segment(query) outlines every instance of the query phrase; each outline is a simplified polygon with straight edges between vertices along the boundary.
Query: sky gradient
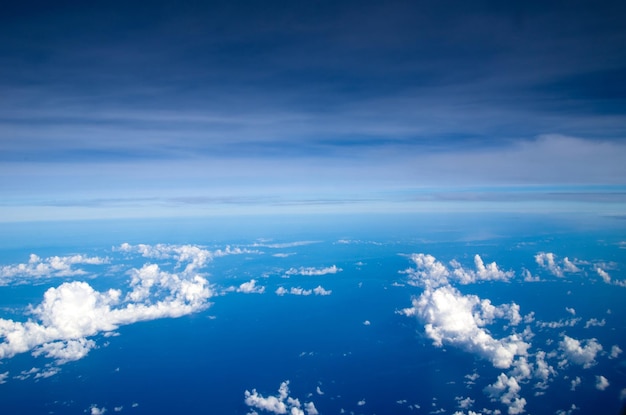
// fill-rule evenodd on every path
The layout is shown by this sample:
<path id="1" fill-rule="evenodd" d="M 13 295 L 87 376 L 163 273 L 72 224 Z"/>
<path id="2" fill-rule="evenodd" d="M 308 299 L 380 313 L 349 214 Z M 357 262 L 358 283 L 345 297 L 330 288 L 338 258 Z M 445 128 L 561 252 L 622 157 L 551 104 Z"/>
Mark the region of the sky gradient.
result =
<path id="1" fill-rule="evenodd" d="M 626 28 L 626 3 L 617 1 L 493 2 L 432 1 L 188 2 L 33 2 L 5 5 L 0 21 L 0 221 L 153 216 L 193 216 L 220 213 L 461 210 L 592 211 L 621 216 L 626 205 Z"/>

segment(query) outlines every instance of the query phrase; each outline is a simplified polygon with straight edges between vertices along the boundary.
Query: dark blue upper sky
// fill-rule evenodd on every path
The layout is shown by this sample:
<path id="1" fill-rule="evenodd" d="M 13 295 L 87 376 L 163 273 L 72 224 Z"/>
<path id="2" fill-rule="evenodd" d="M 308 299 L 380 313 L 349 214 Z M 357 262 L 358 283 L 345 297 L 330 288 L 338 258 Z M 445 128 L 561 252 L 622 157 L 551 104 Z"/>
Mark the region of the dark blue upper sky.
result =
<path id="1" fill-rule="evenodd" d="M 321 194 L 354 192 L 356 198 L 367 199 L 364 189 L 381 192 L 443 186 L 497 186 L 626 185 L 626 133 L 626 5 L 623 1 L 503 2 L 426 1 L 106 2 L 21 2 L 3 5 L 0 22 L 0 187 L 6 198 L 5 206 L 81 205 L 93 200 L 252 197 L 272 195 L 281 200 L 295 193 L 317 199 Z"/>

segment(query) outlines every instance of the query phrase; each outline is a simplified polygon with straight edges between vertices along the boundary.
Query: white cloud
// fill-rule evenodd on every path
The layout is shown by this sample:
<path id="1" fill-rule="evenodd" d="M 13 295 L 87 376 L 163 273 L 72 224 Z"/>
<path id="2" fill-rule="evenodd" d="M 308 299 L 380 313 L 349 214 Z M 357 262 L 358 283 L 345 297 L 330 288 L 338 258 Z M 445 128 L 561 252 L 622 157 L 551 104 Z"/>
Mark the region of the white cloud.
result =
<path id="1" fill-rule="evenodd" d="M 308 402 L 304 404 L 304 408 L 307 414 L 310 415 L 319 415 L 319 413 L 316 408 L 313 402 Z"/>
<path id="2" fill-rule="evenodd" d="M 603 376 L 596 376 L 596 382 L 595 386 L 597 390 L 603 391 L 607 388 L 608 388 L 610 384 L 607 379 Z"/>
<path id="3" fill-rule="evenodd" d="M 584 328 L 587 328 L 595 326 L 600 327 L 601 327 L 605 326 L 606 322 L 606 320 L 605 319 L 599 320 L 595 318 L 590 318 L 585 324 Z"/>
<path id="4" fill-rule="evenodd" d="M 245 403 L 250 407 L 277 414 L 305 415 L 300 402 L 297 398 L 289 397 L 289 382 L 288 380 L 281 383 L 277 395 L 265 397 L 253 389 L 252 392 L 246 390 L 244 394 Z M 304 407 L 308 415 L 314 415 L 318 414 L 317 410 L 312 402 L 305 402 Z"/>
<path id="5" fill-rule="evenodd" d="M 464 398 L 459 396 L 460 397 L 454 397 L 457 402 L 458 407 L 461 409 L 468 409 L 472 407 L 475 401 L 469 397 Z"/>
<path id="6" fill-rule="evenodd" d="M 123 406 L 116 406 L 118 407 L 114 407 L 114 411 L 117 412 L 121 412 L 123 410 Z"/>
<path id="7" fill-rule="evenodd" d="M 558 261 L 556 256 L 554 253 L 550 253 L 540 252 L 535 255 L 535 260 L 538 265 L 547 270 L 555 276 L 560 277 L 564 277 L 564 272 L 573 273 L 580 272 L 580 269 L 571 261 L 566 257 L 562 261 Z"/>
<path id="8" fill-rule="evenodd" d="M 598 267 L 597 266 L 596 271 L 601 278 L 602 278 L 605 283 L 610 284 L 611 282 L 611 278 L 609 274 L 604 270 Z"/>
<path id="9" fill-rule="evenodd" d="M 324 289 L 321 285 L 314 288 L 313 291 L 315 295 L 326 296 L 332 294 L 332 290 L 328 290 Z"/>
<path id="10" fill-rule="evenodd" d="M 416 269 L 408 269 L 403 272 L 408 274 L 410 279 L 409 283 L 413 285 L 427 287 L 436 287 L 449 284 L 450 280 L 455 280 L 462 284 L 468 284 L 483 281 L 509 281 L 514 275 L 513 271 L 504 271 L 500 270 L 495 262 L 485 265 L 482 259 L 479 255 L 474 255 L 474 263 L 476 270 L 470 270 L 463 268 L 459 262 L 454 260 L 450 263 L 452 270 L 448 269 L 444 264 L 438 261 L 431 255 L 420 253 L 410 255 L 411 260 L 416 264 Z"/>
<path id="11" fill-rule="evenodd" d="M 551 329 L 567 327 L 573 327 L 581 321 L 581 318 L 571 318 L 569 319 L 562 319 L 558 321 L 552 321 L 548 322 L 540 321 L 536 321 L 536 325 L 541 328 L 551 328 Z"/>
<path id="12" fill-rule="evenodd" d="M 34 350 L 32 354 L 36 357 L 44 353 L 46 357 L 56 359 L 57 364 L 63 364 L 72 361 L 78 360 L 86 356 L 96 345 L 94 341 L 82 338 L 76 340 L 58 341 L 46 343 Z"/>
<path id="13" fill-rule="evenodd" d="M 571 381 L 571 391 L 575 391 L 576 389 L 582 382 L 581 378 L 577 376 L 576 378 Z"/>
<path id="14" fill-rule="evenodd" d="M 494 384 L 488 385 L 485 389 L 485 393 L 493 400 L 499 400 L 500 402 L 508 407 L 508 414 L 513 415 L 523 413 L 527 401 L 519 396 L 521 388 L 516 378 L 512 376 L 510 377 L 503 373 L 501 373 Z"/>
<path id="15" fill-rule="evenodd" d="M 106 408 L 99 408 L 94 404 L 90 406 L 90 415 L 102 415 L 106 413 Z"/>
<path id="16" fill-rule="evenodd" d="M 317 386 L 316 389 L 316 393 L 320 395 L 324 395 L 324 393 L 321 389 L 320 386 Z"/>
<path id="17" fill-rule="evenodd" d="M 109 258 L 91 257 L 83 255 L 59 256 L 54 256 L 43 259 L 34 254 L 31 254 L 28 262 L 14 265 L 9 265 L 0 267 L 0 285 L 12 282 L 18 282 L 17 278 L 37 278 L 68 277 L 88 274 L 87 272 L 79 268 L 74 268 L 75 265 L 101 265 L 109 263 Z"/>
<path id="18" fill-rule="evenodd" d="M 559 342 L 559 348 L 562 352 L 560 366 L 564 366 L 569 362 L 576 364 L 581 365 L 585 368 L 589 368 L 595 364 L 595 358 L 598 352 L 602 350 L 602 346 L 598 343 L 596 339 L 591 339 L 585 340 L 585 344 L 583 347 L 579 340 L 570 337 L 564 334 L 563 340 Z"/>
<path id="19" fill-rule="evenodd" d="M 525 269 L 523 269 L 523 273 L 522 271 L 524 281 L 527 282 L 538 282 L 541 280 L 539 276 L 533 276 L 531 272 L 529 270 Z"/>
<path id="20" fill-rule="evenodd" d="M 566 307 L 565 310 L 569 313 L 574 316 L 576 315 L 576 310 L 574 308 Z"/>
<path id="21" fill-rule="evenodd" d="M 246 293 L 262 293 L 266 290 L 264 286 L 257 286 L 256 283 L 257 282 L 255 279 L 251 279 L 250 281 L 242 283 L 237 289 L 237 292 Z"/>
<path id="22" fill-rule="evenodd" d="M 139 269 L 133 269 L 131 273 L 130 290 L 123 299 L 121 290 L 113 289 L 103 292 L 96 291 L 86 282 L 68 282 L 46 291 L 42 302 L 32 310 L 33 317 L 24 322 L 18 322 L 8 319 L 0 319 L 0 338 L 5 339 L 0 345 L 0 359 L 9 357 L 35 349 L 35 355 L 43 354 L 61 363 L 83 357 L 95 344 L 86 338 L 102 332 L 110 332 L 122 325 L 161 318 L 178 317 L 205 309 L 212 294 L 207 279 L 193 274 L 172 274 L 160 270 L 157 265 L 147 265 Z"/>
<path id="23" fill-rule="evenodd" d="M 622 349 L 617 345 L 613 345 L 611 349 L 610 355 L 609 358 L 614 359 L 618 357 L 622 352 Z"/>
<path id="24" fill-rule="evenodd" d="M 291 268 L 286 271 L 285 274 L 286 275 L 319 276 L 330 274 L 335 274 L 343 270 L 335 265 L 331 265 L 333 266 L 323 268 L 307 267 Z"/>
<path id="25" fill-rule="evenodd" d="M 276 295 L 282 296 L 286 294 L 308 296 L 313 294 L 321 296 L 331 295 L 332 290 L 325 290 L 322 286 L 318 286 L 313 289 L 305 289 L 301 287 L 292 287 L 288 290 L 283 287 L 279 287 L 275 292 Z"/>
<path id="26" fill-rule="evenodd" d="M 6 383 L 6 379 L 8 378 L 9 374 L 9 372 L 7 371 L 3 373 L 0 373 L 0 384 L 2 384 Z"/>
<path id="27" fill-rule="evenodd" d="M 496 368 L 509 368 L 517 355 L 525 355 L 529 346 L 519 335 L 514 334 L 502 339 L 495 339 L 483 326 L 492 323 L 495 318 L 506 318 L 513 324 L 518 323 L 521 319 L 518 312 L 519 308 L 516 304 L 507 304 L 496 307 L 491 304 L 489 300 L 482 300 L 474 295 L 462 295 L 456 288 L 449 286 L 443 286 L 434 290 L 427 288 L 419 298 L 414 298 L 412 302 L 413 307 L 402 310 L 402 313 L 408 316 L 416 316 L 425 324 L 424 328 L 427 336 L 432 339 L 435 346 L 450 344 L 475 353 L 489 360 Z"/>
<path id="28" fill-rule="evenodd" d="M 359 406 L 364 406 L 366 403 L 365 399 L 363 399 L 357 402 L 358 407 Z"/>

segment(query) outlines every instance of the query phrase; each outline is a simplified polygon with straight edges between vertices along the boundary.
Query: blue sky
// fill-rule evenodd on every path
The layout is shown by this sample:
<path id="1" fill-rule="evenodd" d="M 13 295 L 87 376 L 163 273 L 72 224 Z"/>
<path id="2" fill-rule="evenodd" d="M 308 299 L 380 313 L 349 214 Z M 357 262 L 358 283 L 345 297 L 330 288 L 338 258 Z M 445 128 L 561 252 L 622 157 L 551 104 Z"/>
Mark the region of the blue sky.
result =
<path id="1" fill-rule="evenodd" d="M 3 221 L 274 212 L 470 210 L 587 211 L 622 214 L 626 203 L 626 91 L 623 80 L 626 76 L 626 7 L 622 1 L 527 2 L 398 1 L 222 2 L 44 2 L 27 1 L 4 6 L 0 21 L 0 215 Z"/>

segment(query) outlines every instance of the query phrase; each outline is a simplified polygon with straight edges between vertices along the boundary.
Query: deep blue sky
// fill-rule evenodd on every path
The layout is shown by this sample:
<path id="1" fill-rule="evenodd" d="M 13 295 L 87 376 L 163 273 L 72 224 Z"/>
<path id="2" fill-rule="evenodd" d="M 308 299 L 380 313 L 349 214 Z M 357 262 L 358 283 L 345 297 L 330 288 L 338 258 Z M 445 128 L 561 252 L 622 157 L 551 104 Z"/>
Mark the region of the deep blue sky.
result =
<path id="1" fill-rule="evenodd" d="M 293 210 L 424 210 L 473 206 L 479 210 L 497 201 L 502 209 L 564 209 L 568 205 L 620 214 L 625 206 L 626 164 L 626 5 L 623 1 L 503 2 L 428 1 L 102 2 L 22 2 L 3 4 L 0 19 L 0 214 L 4 220 L 170 215 Z"/>

